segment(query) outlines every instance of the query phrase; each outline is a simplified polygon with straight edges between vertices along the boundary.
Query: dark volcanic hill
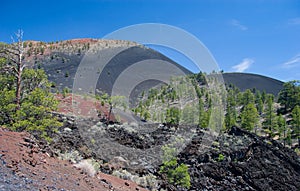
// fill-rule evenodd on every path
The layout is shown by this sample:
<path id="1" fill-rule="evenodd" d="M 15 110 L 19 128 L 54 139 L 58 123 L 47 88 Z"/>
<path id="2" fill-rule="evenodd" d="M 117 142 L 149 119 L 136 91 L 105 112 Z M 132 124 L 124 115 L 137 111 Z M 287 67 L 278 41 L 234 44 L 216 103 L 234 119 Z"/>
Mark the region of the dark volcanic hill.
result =
<path id="1" fill-rule="evenodd" d="M 76 71 L 84 56 L 93 46 L 97 45 L 101 50 L 101 62 L 107 58 L 105 65 L 98 79 L 97 89 L 110 93 L 112 88 L 112 86 L 120 74 L 134 64 L 147 61 L 147 64 L 159 61 L 162 62 L 166 62 L 174 66 L 186 74 L 192 73 L 191 72 L 162 54 L 154 50 L 133 42 L 117 40 L 84 39 L 76 39 L 74 40 L 63 41 L 52 43 L 47 43 L 31 41 L 27 42 L 28 58 L 35 66 L 43 68 L 49 76 L 49 80 L 55 82 L 57 88 L 61 90 L 65 87 L 72 89 Z M 256 88 L 258 90 L 277 95 L 282 88 L 283 84 L 281 81 L 260 75 L 243 73 L 224 73 L 223 77 L 226 84 L 232 84 L 236 86 L 241 90 Z M 149 81 L 145 81 L 144 84 L 139 84 L 138 88 L 148 88 L 159 83 L 153 79 Z M 96 62 L 100 60 L 94 57 L 91 61 Z M 99 72 L 95 67 L 95 72 Z M 113 58 L 109 58 L 112 54 Z"/>
<path id="2" fill-rule="evenodd" d="M 72 90 L 75 75 L 81 62 L 85 62 L 85 59 L 92 63 L 99 63 L 99 69 L 97 64 L 91 69 L 95 73 L 100 74 L 97 83 L 97 89 L 103 92 L 111 93 L 113 84 L 120 75 L 123 72 L 135 64 L 144 62 L 148 65 L 161 62 L 170 64 L 182 72 L 180 73 L 187 74 L 191 72 L 162 54 L 154 50 L 141 45 L 139 45 L 133 42 L 114 40 L 102 40 L 84 39 L 82 40 L 74 40 L 58 42 L 59 43 L 47 44 L 34 42 L 35 48 L 29 48 L 30 55 L 29 60 L 35 67 L 39 67 L 44 69 L 48 75 L 49 80 L 55 83 L 58 89 L 63 89 L 65 86 Z M 150 87 L 157 84 L 156 79 L 151 78 L 143 83 L 145 87 Z M 43 53 L 39 52 L 34 52 L 34 50 L 38 50 L 43 47 Z M 168 75 L 169 70 L 165 70 L 165 75 Z M 93 50 L 97 50 L 97 53 L 94 54 Z M 144 86 L 139 84 L 139 88 Z M 89 56 L 85 56 L 87 52 Z M 32 52 L 35 54 L 32 57 Z"/>
<path id="3" fill-rule="evenodd" d="M 275 79 L 260 75 L 247 73 L 224 73 L 223 75 L 224 81 L 228 84 L 232 84 L 236 86 L 242 91 L 246 90 L 247 89 L 251 89 L 256 88 L 256 90 L 265 91 L 268 93 L 274 94 L 276 96 L 283 87 L 283 82 Z"/>

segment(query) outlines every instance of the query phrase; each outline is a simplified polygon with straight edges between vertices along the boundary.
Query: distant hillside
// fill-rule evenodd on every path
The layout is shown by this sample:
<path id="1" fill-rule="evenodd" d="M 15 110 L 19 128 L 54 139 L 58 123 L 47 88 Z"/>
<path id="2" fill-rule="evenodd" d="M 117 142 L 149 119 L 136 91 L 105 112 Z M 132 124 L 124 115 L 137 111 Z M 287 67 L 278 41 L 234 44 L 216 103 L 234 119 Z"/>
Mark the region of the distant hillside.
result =
<path id="1" fill-rule="evenodd" d="M 110 93 L 112 89 L 112 85 L 120 74 L 131 65 L 144 60 L 161 60 L 173 64 L 187 74 L 191 73 L 191 72 L 164 55 L 154 50 L 133 42 L 118 40 L 86 39 L 75 39 L 73 40 L 47 43 L 34 41 L 30 41 L 26 42 L 27 50 L 27 60 L 36 67 L 40 67 L 44 69 L 48 75 L 50 81 L 55 82 L 57 88 L 60 90 L 66 87 L 72 89 L 74 77 L 77 69 L 85 54 L 89 50 L 91 46 L 96 45 L 104 50 L 102 56 L 113 54 L 117 48 L 122 50 L 111 59 L 103 70 L 98 80 L 97 89 Z M 260 75 L 244 73 L 224 73 L 223 76 L 226 84 L 232 84 L 238 87 L 242 91 L 249 89 L 255 88 L 258 90 L 277 95 L 282 88 L 283 84 L 281 81 Z M 147 88 L 157 84 L 158 82 L 154 80 L 150 80 L 138 85 L 136 92 L 140 92 L 140 89 Z"/>
<path id="2" fill-rule="evenodd" d="M 245 91 L 247 89 L 251 89 L 255 88 L 260 91 L 266 91 L 266 93 L 270 93 L 275 95 L 276 97 L 280 91 L 283 87 L 283 82 L 275 79 L 260 75 L 247 73 L 224 73 L 223 76 L 225 83 L 230 84 L 232 84 L 238 87 L 241 91 Z"/>
<path id="3" fill-rule="evenodd" d="M 89 51 L 91 47 L 96 46 L 103 50 L 108 51 L 120 48 L 127 48 L 133 46 L 138 46 L 138 44 L 134 42 L 125 41 L 121 40 L 113 40 L 91 39 L 75 39 L 71 40 L 46 43 L 42 42 L 34 41 L 27 41 L 25 44 L 27 54 L 26 55 L 26 61 L 32 66 L 38 68 L 43 68 L 46 72 L 50 81 L 54 82 L 57 89 L 61 90 L 66 87 L 72 89 L 75 74 L 79 65 L 87 51 Z"/>
<path id="4" fill-rule="evenodd" d="M 26 44 L 30 44 L 29 53 L 27 60 L 35 67 L 43 68 L 48 75 L 49 80 L 54 82 L 56 87 L 60 90 L 66 87 L 72 90 L 75 75 L 78 67 L 84 57 L 85 53 L 94 45 L 101 50 L 101 59 L 110 59 L 110 55 L 114 55 L 112 59 L 107 62 L 101 73 L 98 80 L 97 87 L 100 91 L 109 93 L 110 94 L 112 90 L 112 85 L 121 73 L 132 65 L 146 60 L 148 64 L 154 63 L 158 60 L 172 64 L 184 73 L 192 73 L 185 68 L 175 62 L 162 54 L 154 50 L 133 42 L 117 40 L 75 39 L 77 40 L 71 40 L 51 43 L 47 43 L 31 41 Z M 157 84 L 157 81 L 151 79 L 139 85 L 139 89 L 145 87 L 147 88 Z M 95 62 L 99 62 L 99 58 L 91 56 L 88 61 Z M 96 68 L 94 72 L 98 72 Z"/>
<path id="5" fill-rule="evenodd" d="M 191 72 L 175 62 L 162 54 L 156 51 L 151 49 L 138 46 L 134 46 L 124 50 L 119 53 L 109 61 L 103 70 L 100 76 L 98 81 L 97 88 L 110 94 L 112 92 L 112 88 L 114 83 L 121 73 L 127 69 L 134 64 L 143 61 L 148 61 L 144 64 L 152 64 L 158 61 L 165 61 L 176 66 L 178 68 L 184 73 L 188 74 Z M 143 82 L 140 86 L 140 90 L 149 87 L 156 86 L 155 79 L 151 79 Z M 165 75 L 169 73 L 173 74 L 171 67 L 169 71 L 165 71 Z M 163 71 L 158 71 L 156 71 L 159 73 Z M 135 75 L 140 75 L 138 74 L 132 74 Z M 145 71 L 147 68 L 145 66 Z M 160 68 L 156 69 L 160 70 Z"/>

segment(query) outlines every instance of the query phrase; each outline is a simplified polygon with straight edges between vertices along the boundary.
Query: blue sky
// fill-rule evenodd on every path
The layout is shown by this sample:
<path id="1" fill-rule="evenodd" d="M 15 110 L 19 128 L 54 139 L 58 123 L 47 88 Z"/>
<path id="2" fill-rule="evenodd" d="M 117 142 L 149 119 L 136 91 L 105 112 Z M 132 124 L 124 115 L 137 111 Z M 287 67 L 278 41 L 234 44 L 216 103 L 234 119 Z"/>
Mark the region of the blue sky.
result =
<path id="1" fill-rule="evenodd" d="M 139 23 L 162 23 L 179 27 L 191 33 L 201 40 L 214 56 L 220 67 L 226 72 L 239 71 L 260 74 L 286 81 L 295 79 L 300 81 L 300 0 L 247 0 L 241 1 L 235 0 L 216 0 L 212 1 L 204 0 L 185 1 L 171 0 L 153 0 L 149 1 L 141 0 L 121 0 L 117 1 L 111 0 L 81 0 L 65 1 L 61 0 L 43 1 L 9 1 L 5 0 L 1 2 L 0 31 L 0 41 L 10 42 L 10 36 L 19 28 L 24 29 L 24 40 L 55 41 L 76 38 L 100 38 L 107 34 L 120 28 Z M 159 49 L 179 61 L 185 60 L 163 49 Z"/>

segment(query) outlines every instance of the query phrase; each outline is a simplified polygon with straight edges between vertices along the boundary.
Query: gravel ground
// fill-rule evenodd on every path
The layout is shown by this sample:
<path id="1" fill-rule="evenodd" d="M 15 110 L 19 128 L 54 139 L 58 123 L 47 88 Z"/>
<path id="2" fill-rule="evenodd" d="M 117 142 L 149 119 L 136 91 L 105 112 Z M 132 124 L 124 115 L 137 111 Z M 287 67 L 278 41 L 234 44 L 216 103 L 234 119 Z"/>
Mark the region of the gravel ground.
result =
<path id="1" fill-rule="evenodd" d="M 13 132 L 0 127 L 0 191 L 79 191 L 134 191 L 132 190 L 147 191 L 135 183 L 128 180 L 123 180 L 119 178 L 104 174 L 99 172 L 92 176 L 86 173 L 88 167 L 75 167 L 74 164 L 69 161 L 59 159 L 55 157 L 52 157 L 43 150 L 44 147 L 41 147 L 31 135 L 25 132 Z"/>
<path id="2" fill-rule="evenodd" d="M 15 174 L 11 169 L 6 167 L 6 163 L 5 162 L 2 158 L 2 156 L 0 153 L 0 191 L 27 191 L 36 190 L 38 189 L 37 186 L 36 182 L 28 178 L 23 178 Z"/>

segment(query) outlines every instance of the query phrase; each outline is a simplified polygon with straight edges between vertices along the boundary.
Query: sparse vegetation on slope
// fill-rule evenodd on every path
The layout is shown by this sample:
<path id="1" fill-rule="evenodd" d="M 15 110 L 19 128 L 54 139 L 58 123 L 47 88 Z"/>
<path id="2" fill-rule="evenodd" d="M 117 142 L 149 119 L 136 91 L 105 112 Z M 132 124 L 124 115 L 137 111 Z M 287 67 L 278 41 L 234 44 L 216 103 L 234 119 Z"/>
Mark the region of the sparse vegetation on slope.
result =
<path id="1" fill-rule="evenodd" d="M 284 84 L 283 90 L 276 96 L 259 91 L 255 89 L 248 89 L 242 92 L 235 86 L 231 84 L 227 85 L 227 94 L 226 109 L 223 129 L 229 129 L 236 125 L 260 135 L 268 136 L 294 147 L 299 136 L 299 126 L 297 122 L 297 113 L 300 103 L 299 99 L 300 95 L 300 87 L 298 81 L 292 81 Z M 209 87 L 205 85 L 205 74 L 201 73 L 200 74 L 187 77 L 192 81 L 193 86 L 186 87 L 188 83 L 179 83 L 181 79 L 174 80 L 168 85 L 164 85 L 155 89 L 151 89 L 147 92 L 142 92 L 137 107 L 133 109 L 134 113 L 142 118 L 144 113 L 149 113 L 147 120 L 154 122 L 159 122 L 173 125 L 184 124 L 197 124 L 203 128 L 207 128 L 209 123 L 209 117 L 211 113 L 212 102 L 212 98 L 215 94 L 209 92 Z M 198 100 L 199 105 L 189 105 L 187 100 Z M 188 88 L 194 88 L 194 90 Z M 181 93 L 185 91 L 187 93 Z"/>

